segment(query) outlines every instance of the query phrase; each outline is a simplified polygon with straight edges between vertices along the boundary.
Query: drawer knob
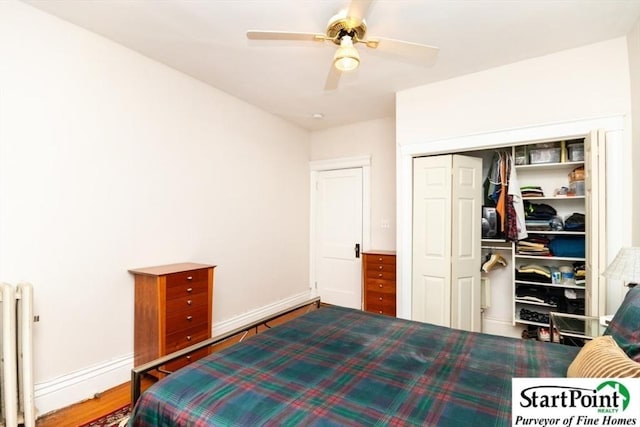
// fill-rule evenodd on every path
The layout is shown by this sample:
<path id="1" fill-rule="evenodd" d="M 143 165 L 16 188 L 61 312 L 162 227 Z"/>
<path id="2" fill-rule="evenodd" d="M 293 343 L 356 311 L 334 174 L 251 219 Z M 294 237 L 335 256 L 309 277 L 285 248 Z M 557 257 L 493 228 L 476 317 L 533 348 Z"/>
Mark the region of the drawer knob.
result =
<path id="1" fill-rule="evenodd" d="M 192 337 L 190 336 L 188 336 L 186 337 L 187 341 L 191 341 Z"/>
<path id="2" fill-rule="evenodd" d="M 383 276 L 382 273 L 378 273 L 380 274 L 377 276 L 382 277 Z"/>
<path id="3" fill-rule="evenodd" d="M 382 288 L 383 286 L 383 284 L 379 284 L 379 288 Z"/>
<path id="4" fill-rule="evenodd" d="M 384 299 L 381 297 L 379 297 L 379 301 L 382 301 Z"/>
<path id="5" fill-rule="evenodd" d="M 188 280 L 190 281 L 193 280 L 193 276 L 188 276 L 187 279 Z"/>
<path id="6" fill-rule="evenodd" d="M 192 300 L 187 300 L 186 304 L 187 302 L 187 305 L 192 305 Z"/>
<path id="7" fill-rule="evenodd" d="M 192 320 L 192 316 L 190 315 L 186 317 L 187 322 L 188 321 L 191 321 Z"/>
<path id="8" fill-rule="evenodd" d="M 193 288 L 189 287 L 191 288 L 187 288 L 186 291 L 186 292 L 191 293 L 193 290 Z"/>
<path id="9" fill-rule="evenodd" d="M 189 355 L 187 356 L 186 357 L 187 360 L 191 360 L 191 356 Z"/>
<path id="10" fill-rule="evenodd" d="M 378 311 L 379 314 L 383 314 L 383 311 L 381 310 Z"/>
<path id="11" fill-rule="evenodd" d="M 381 256 L 379 259 L 379 262 L 382 262 L 383 260 L 383 259 Z"/>
<path id="12" fill-rule="evenodd" d="M 379 269 L 382 270 L 383 268 L 382 264 L 380 267 L 379 265 Z"/>

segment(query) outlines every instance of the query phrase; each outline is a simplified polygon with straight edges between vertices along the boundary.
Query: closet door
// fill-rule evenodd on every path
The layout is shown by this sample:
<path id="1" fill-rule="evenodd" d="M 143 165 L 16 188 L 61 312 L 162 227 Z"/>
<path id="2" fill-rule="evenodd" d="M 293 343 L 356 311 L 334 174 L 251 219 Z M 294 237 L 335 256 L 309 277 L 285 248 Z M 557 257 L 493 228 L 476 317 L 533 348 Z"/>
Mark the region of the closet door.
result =
<path id="1" fill-rule="evenodd" d="M 414 158 L 413 197 L 413 260 L 412 283 L 412 319 L 444 326 L 450 326 L 451 310 L 451 232 L 452 220 L 451 193 L 452 155 Z"/>
<path id="2" fill-rule="evenodd" d="M 413 228 L 412 319 L 467 330 L 480 330 L 480 226 L 482 179 L 482 159 L 457 155 L 445 155 L 419 158 L 414 159 Z"/>
<path id="3" fill-rule="evenodd" d="M 597 316 L 605 314 L 606 292 L 605 278 L 600 275 L 606 264 L 606 242 L 605 237 L 606 225 L 606 180 L 605 132 L 601 130 L 590 132 L 585 138 L 585 156 L 586 234 L 587 238 L 586 251 L 586 296 L 585 306 L 587 315 Z"/>
<path id="4" fill-rule="evenodd" d="M 481 265 L 481 219 L 482 197 L 482 159 L 454 154 L 453 158 L 452 193 L 452 234 L 451 278 L 452 290 L 451 327 L 472 331 L 481 331 L 481 275 L 479 266 Z"/>

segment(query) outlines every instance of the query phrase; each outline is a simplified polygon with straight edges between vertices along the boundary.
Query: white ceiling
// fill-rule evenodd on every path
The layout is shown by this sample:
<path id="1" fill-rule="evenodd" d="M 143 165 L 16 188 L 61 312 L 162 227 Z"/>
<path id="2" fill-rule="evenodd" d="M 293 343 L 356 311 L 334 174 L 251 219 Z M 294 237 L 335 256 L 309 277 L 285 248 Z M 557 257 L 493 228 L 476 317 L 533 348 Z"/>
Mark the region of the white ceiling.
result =
<path id="1" fill-rule="evenodd" d="M 332 43 L 302 42 L 248 41 L 245 34 L 248 29 L 324 33 L 329 18 L 350 5 L 348 0 L 24 0 L 32 5 L 106 37 L 305 128 L 312 130 L 394 115 L 396 91 L 578 46 L 626 35 L 640 16 L 640 0 L 374 0 L 366 16 L 368 35 L 404 40 L 440 47 L 435 65 L 425 67 L 399 61 L 357 44 L 361 57 L 361 67 L 353 73 L 343 73 L 338 90 L 325 91 L 324 86 L 336 46 Z M 312 119 L 312 113 L 323 113 L 324 119 Z"/>

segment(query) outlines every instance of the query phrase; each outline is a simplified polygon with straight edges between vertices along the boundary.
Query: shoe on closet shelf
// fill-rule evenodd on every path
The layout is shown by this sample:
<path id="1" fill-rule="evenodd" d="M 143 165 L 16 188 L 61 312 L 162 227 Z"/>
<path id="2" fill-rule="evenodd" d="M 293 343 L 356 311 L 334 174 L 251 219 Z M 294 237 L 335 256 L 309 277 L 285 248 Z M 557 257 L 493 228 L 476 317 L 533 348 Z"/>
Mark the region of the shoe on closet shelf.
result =
<path id="1" fill-rule="evenodd" d="M 538 340 L 540 341 L 549 342 L 550 340 L 550 333 L 548 328 L 544 328 L 540 327 L 542 328 L 538 328 Z"/>
<path id="2" fill-rule="evenodd" d="M 499 266 L 506 267 L 507 263 L 505 259 L 501 255 L 497 254 L 491 254 L 486 261 L 482 264 L 482 271 L 487 273 L 495 268 Z"/>

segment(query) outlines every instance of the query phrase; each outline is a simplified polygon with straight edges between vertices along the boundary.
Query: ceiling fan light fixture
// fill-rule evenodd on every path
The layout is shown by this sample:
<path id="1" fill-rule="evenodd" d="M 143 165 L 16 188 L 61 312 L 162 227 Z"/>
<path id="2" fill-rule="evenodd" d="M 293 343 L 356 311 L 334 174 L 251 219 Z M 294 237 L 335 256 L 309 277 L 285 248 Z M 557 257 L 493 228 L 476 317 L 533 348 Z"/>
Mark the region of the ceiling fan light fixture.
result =
<path id="1" fill-rule="evenodd" d="M 352 37 L 345 35 L 341 39 L 340 47 L 336 51 L 334 57 L 334 66 L 341 71 L 350 71 L 354 70 L 359 66 L 360 60 L 359 53 L 353 45 Z"/>

